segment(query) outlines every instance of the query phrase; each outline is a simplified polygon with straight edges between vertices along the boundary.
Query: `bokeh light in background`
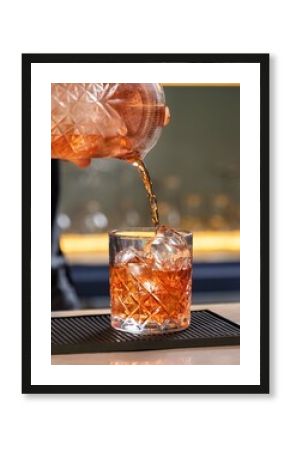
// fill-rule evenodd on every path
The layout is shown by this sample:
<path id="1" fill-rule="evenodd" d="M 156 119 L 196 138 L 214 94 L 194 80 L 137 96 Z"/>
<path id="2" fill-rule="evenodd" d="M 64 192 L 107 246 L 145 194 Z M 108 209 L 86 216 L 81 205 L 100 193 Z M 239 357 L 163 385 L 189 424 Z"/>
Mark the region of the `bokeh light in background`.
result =
<path id="1" fill-rule="evenodd" d="M 151 175 L 154 189 L 158 199 L 161 223 L 175 227 L 193 230 L 200 239 L 200 247 L 206 241 L 206 253 L 210 256 L 210 251 L 215 249 L 216 239 L 220 239 L 218 246 L 222 243 L 238 255 L 239 245 L 240 204 L 239 200 L 240 190 L 239 164 L 240 160 L 240 88 L 236 86 L 165 86 L 166 101 L 171 111 L 171 122 L 164 130 L 158 143 L 146 157 L 145 162 Z M 99 242 L 102 235 L 111 229 L 123 227 L 150 226 L 150 210 L 144 188 L 135 169 L 125 162 L 114 160 L 103 160 L 99 159 L 92 162 L 91 168 L 81 170 L 69 163 L 62 162 L 62 187 L 59 211 L 58 224 L 63 234 L 62 243 L 65 252 L 87 253 L 89 249 L 84 238 L 77 239 L 75 235 L 89 235 L 97 233 Z M 98 246 L 94 244 L 91 248 L 97 258 Z"/>

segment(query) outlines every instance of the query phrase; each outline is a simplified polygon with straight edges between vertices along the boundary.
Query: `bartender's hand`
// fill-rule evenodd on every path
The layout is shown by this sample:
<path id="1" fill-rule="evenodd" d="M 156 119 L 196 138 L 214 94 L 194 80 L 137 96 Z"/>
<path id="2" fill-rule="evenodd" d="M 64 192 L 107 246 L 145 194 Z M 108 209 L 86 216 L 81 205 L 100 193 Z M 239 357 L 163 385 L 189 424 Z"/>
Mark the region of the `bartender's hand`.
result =
<path id="1" fill-rule="evenodd" d="M 68 162 L 72 163 L 77 166 L 81 168 L 84 168 L 90 165 L 91 161 L 91 159 L 83 159 L 63 158 L 59 158 L 58 154 L 57 157 L 52 151 L 52 159 L 57 159 Z"/>
<path id="2" fill-rule="evenodd" d="M 90 165 L 91 161 L 91 159 L 70 159 L 72 160 L 67 160 L 69 161 L 81 168 L 84 168 Z"/>

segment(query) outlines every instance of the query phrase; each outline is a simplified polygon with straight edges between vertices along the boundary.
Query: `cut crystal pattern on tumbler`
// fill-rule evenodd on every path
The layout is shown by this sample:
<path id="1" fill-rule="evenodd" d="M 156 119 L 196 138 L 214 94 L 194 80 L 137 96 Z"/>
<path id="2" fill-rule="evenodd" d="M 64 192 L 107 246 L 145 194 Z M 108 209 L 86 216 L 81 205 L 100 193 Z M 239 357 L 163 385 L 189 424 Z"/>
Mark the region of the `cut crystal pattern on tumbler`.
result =
<path id="1" fill-rule="evenodd" d="M 115 262 L 110 267 L 110 289 L 113 327 L 137 333 L 147 334 L 181 330 L 188 327 L 190 318 L 190 313 L 192 282 L 192 266 L 191 250 L 184 238 L 173 230 L 159 228 L 155 237 L 147 242 L 143 251 L 130 247 L 123 249 L 116 255 Z"/>

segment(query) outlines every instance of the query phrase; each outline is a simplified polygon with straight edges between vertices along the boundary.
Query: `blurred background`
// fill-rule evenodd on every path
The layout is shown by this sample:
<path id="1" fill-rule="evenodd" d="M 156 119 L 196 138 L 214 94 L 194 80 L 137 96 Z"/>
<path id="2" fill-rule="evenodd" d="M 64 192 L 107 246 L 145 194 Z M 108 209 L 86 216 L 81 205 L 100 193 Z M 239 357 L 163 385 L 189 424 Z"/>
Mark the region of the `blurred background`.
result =
<path id="1" fill-rule="evenodd" d="M 193 231 L 193 253 L 194 257 L 193 272 L 193 303 L 230 302 L 239 301 L 240 209 L 240 90 L 239 85 L 217 86 L 164 86 L 166 101 L 171 113 L 171 122 L 164 130 L 157 144 L 145 158 L 145 162 L 152 178 L 153 187 L 157 195 L 161 223 Z M 145 192 L 136 170 L 127 163 L 116 160 L 97 159 L 89 168 L 81 170 L 70 163 L 61 162 L 61 196 L 58 218 L 61 247 L 72 269 L 72 274 L 84 308 L 108 306 L 108 230 L 122 227 L 151 226 L 149 206 Z"/>

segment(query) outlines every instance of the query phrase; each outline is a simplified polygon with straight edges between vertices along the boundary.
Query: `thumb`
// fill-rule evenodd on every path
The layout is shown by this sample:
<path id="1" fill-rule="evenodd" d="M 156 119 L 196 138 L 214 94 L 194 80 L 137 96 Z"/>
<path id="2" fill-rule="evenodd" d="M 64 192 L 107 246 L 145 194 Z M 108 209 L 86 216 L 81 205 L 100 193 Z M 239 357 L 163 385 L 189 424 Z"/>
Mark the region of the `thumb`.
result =
<path id="1" fill-rule="evenodd" d="M 81 168 L 84 168 L 90 165 L 91 161 L 91 159 L 71 159 L 70 161 L 77 166 Z"/>

